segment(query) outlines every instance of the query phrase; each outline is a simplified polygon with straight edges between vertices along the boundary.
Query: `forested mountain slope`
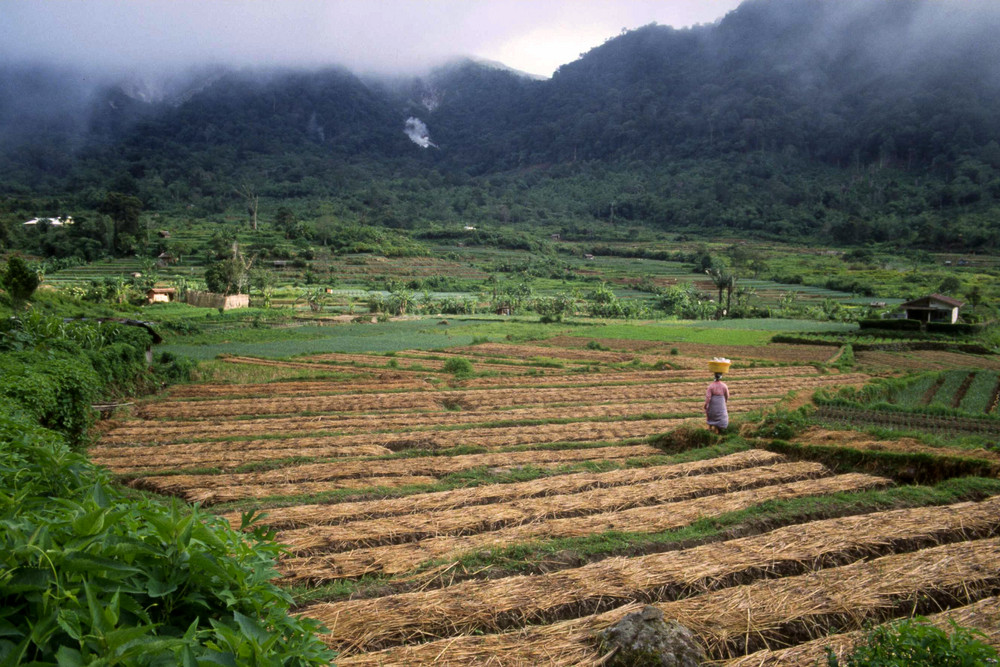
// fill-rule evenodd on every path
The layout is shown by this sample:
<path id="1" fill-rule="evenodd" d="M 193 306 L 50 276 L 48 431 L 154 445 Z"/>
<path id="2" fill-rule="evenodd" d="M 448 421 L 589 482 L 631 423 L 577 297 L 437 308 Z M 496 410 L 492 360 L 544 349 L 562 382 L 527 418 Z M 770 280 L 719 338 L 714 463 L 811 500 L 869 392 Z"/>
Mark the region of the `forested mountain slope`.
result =
<path id="1" fill-rule="evenodd" d="M 205 70 L 189 75 L 172 74 L 169 87 L 118 83 L 89 87 L 71 72 L 9 66 L 1 70 L 0 103 L 0 214 L 43 213 L 39 208 L 94 207 L 107 190 L 137 195 L 148 209 L 186 208 L 209 214 L 235 204 L 234 186 L 253 181 L 265 200 L 338 201 L 340 215 L 409 228 L 475 218 L 511 224 L 573 223 L 615 219 L 671 231 L 717 227 L 756 234 L 815 236 L 846 243 L 899 239 L 916 245 L 997 246 L 1000 235 L 1000 12 L 994 3 L 917 0 L 749 0 L 715 24 L 679 30 L 653 24 L 609 39 L 543 82 L 474 61 L 457 61 L 423 77 L 389 82 L 363 79 L 343 70 Z"/>

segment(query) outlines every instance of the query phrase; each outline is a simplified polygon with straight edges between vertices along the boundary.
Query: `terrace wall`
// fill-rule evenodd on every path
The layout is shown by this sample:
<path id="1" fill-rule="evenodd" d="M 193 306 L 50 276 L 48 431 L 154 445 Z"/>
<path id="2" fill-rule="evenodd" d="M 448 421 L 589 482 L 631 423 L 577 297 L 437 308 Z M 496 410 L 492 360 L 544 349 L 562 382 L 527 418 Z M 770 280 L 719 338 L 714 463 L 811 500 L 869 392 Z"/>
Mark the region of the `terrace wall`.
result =
<path id="1" fill-rule="evenodd" d="M 202 291 L 188 290 L 186 294 L 186 302 L 190 305 L 201 307 L 226 310 L 237 308 L 244 308 L 249 307 L 249 296 L 245 294 L 226 295 Z"/>

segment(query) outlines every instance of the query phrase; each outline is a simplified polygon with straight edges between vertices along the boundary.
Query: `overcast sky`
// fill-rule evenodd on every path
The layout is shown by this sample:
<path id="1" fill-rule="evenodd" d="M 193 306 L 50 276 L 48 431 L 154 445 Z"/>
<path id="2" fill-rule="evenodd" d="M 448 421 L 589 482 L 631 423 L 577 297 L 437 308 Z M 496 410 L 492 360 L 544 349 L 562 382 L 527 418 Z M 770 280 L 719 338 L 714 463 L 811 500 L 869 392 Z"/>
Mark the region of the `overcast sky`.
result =
<path id="1" fill-rule="evenodd" d="M 38 60 L 124 72 L 199 64 L 344 65 L 359 73 L 414 73 L 454 56 L 468 55 L 499 61 L 518 70 L 545 76 L 626 28 L 635 28 L 652 22 L 679 27 L 712 22 L 737 6 L 740 0 L 0 0 L 0 57 L 7 61 Z"/>

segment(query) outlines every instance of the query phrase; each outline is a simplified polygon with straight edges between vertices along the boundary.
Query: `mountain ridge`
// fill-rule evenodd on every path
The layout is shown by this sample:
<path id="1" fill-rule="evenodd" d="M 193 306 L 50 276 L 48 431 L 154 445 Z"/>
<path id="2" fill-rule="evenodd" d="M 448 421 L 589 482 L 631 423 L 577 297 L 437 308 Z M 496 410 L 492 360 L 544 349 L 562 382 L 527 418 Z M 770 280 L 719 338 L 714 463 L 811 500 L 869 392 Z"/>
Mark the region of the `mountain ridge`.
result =
<path id="1" fill-rule="evenodd" d="M 499 219 L 510 223 L 520 188 L 565 178 L 556 197 L 584 196 L 582 209 L 537 201 L 523 219 L 543 220 L 585 214 L 602 220 L 614 207 L 626 220 L 663 229 L 707 215 L 713 223 L 748 230 L 801 228 L 845 243 L 879 239 L 900 224 L 899 216 L 926 215 L 962 218 L 960 226 L 985 227 L 996 242 L 1000 201 L 1000 42 L 986 37 L 1000 32 L 1000 10 L 961 11 L 961 3 L 920 0 L 748 0 L 716 23 L 680 29 L 651 24 L 606 40 L 543 81 L 470 59 L 459 59 L 423 76 L 371 80 L 337 67 L 210 69 L 186 83 L 175 78 L 173 95 L 111 85 L 86 99 L 77 85 L 72 99 L 86 100 L 87 124 L 56 113 L 61 120 L 41 123 L 38 137 L 21 144 L 5 140 L 0 174 L 7 196 L 70 195 L 114 190 L 139 195 L 151 209 L 194 204 L 214 211 L 226 205 L 234 183 L 256 179 L 267 198 L 340 198 L 345 209 L 360 215 L 374 184 L 398 202 L 386 219 L 409 226 L 435 222 L 413 190 L 397 190 L 401 178 L 440 191 L 498 179 L 505 184 L 490 207 L 509 211 Z M 0 98 L 0 126 L 31 120 L 23 105 L 13 103 Z M 702 188 L 678 187 L 667 174 L 689 170 Z M 454 205 L 435 213 L 442 223 L 475 210 Z M 427 128 L 416 143 L 406 133 L 409 118 Z M 613 192 L 615 182 L 644 182 L 636 192 Z M 575 179 L 604 178 L 579 194 Z M 59 92 L 66 73 L 41 91 Z M 520 174 L 543 170 L 523 183 Z M 400 210 L 416 219 L 401 222 Z M 969 237 L 956 231 L 952 243 Z"/>

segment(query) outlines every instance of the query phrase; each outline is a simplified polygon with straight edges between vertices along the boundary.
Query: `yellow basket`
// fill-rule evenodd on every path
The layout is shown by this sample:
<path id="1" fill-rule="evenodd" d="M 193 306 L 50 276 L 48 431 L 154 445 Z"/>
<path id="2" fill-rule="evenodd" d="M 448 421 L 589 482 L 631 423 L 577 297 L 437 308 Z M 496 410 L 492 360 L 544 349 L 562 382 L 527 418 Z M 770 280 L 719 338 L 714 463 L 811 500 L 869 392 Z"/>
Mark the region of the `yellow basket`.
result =
<path id="1" fill-rule="evenodd" d="M 714 373 L 727 373 L 732 362 L 710 361 L 709 360 L 708 365 L 710 370 Z"/>

